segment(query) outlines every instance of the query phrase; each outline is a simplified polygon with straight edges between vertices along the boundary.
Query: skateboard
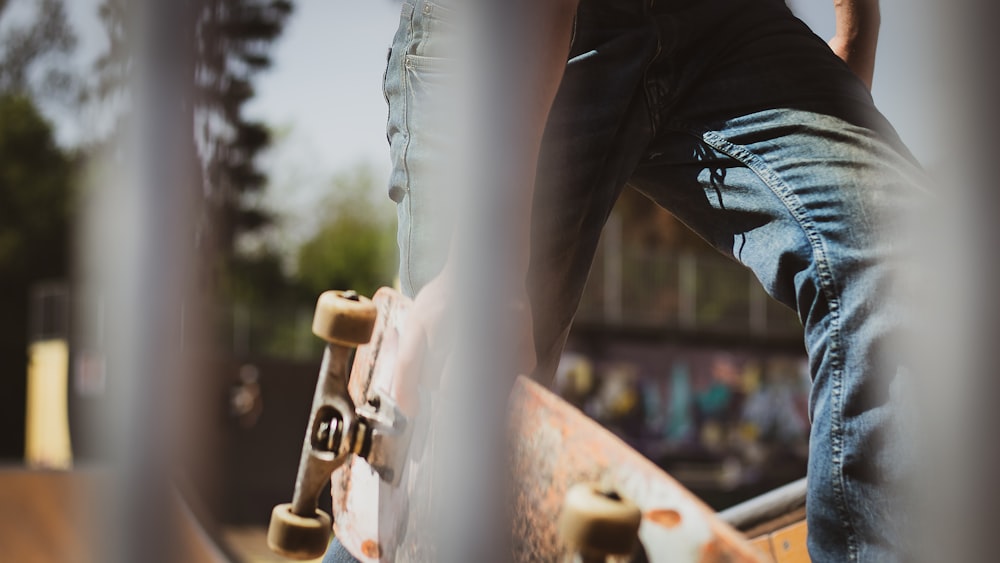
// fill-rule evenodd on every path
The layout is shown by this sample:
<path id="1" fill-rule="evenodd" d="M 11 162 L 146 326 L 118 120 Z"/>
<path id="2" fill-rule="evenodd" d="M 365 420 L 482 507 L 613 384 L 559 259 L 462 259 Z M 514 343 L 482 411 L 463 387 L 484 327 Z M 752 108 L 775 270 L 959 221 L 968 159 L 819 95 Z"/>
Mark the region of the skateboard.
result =
<path id="1" fill-rule="evenodd" d="M 433 423 L 405 419 L 392 395 L 397 347 L 411 301 L 394 290 L 383 288 L 370 300 L 345 292 L 328 292 L 319 298 L 313 332 L 328 342 L 307 429 L 292 503 L 275 506 L 267 539 L 272 550 L 295 559 L 321 556 L 329 539 L 331 517 L 316 508 L 316 499 L 327 476 L 332 479 L 332 526 L 340 542 L 360 561 L 433 561 L 438 559 L 421 523 L 432 514 L 434 491 L 429 466 L 435 448 Z M 519 376 L 510 394 L 508 432 L 513 534 L 512 553 L 516 561 L 613 560 L 753 562 L 764 560 L 761 553 L 742 535 L 665 472 L 587 416 L 535 382 Z M 422 395 L 420 413 L 433 412 L 431 394 Z M 357 347 L 348 379 L 348 359 L 352 346 Z"/>

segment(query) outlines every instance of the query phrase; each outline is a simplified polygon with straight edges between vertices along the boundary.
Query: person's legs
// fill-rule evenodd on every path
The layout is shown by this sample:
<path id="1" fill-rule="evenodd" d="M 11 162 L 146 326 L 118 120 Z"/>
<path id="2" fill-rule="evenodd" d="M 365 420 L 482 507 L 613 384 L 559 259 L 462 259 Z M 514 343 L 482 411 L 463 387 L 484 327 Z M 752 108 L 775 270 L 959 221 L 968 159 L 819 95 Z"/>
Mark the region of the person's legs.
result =
<path id="1" fill-rule="evenodd" d="M 551 111 L 541 149 L 533 210 L 532 255 L 529 283 L 538 367 L 532 376 L 546 384 L 552 378 L 587 279 L 602 230 L 614 204 L 651 137 L 649 115 L 641 87 L 646 66 L 657 50 L 655 28 L 648 22 L 641 3 L 598 0 L 583 0 L 578 11 L 573 44 L 562 82 Z"/>
<path id="2" fill-rule="evenodd" d="M 459 41 L 454 29 L 459 15 L 444 3 L 425 0 L 406 0 L 402 7 L 400 22 L 389 53 L 382 89 L 388 105 L 387 134 L 392 165 L 387 194 L 396 204 L 398 220 L 397 239 L 400 255 L 399 270 L 400 284 L 404 294 L 413 297 L 440 272 L 444 264 L 454 224 L 453 177 L 452 168 L 456 165 L 458 126 L 454 103 L 459 96 L 455 46 Z"/>
<path id="3" fill-rule="evenodd" d="M 386 130 L 392 164 L 388 188 L 388 197 L 396 203 L 398 219 L 397 237 L 400 253 L 399 277 L 403 293 L 411 298 L 440 271 L 444 262 L 452 220 L 447 190 L 440 183 L 439 168 L 454 154 L 451 122 L 441 116 L 447 100 L 454 98 L 453 75 L 454 11 L 445 4 L 421 0 L 404 0 L 401 7 L 400 20 L 388 54 L 382 89 L 388 106 Z M 338 539 L 333 539 L 324 558 L 324 563 L 351 562 L 356 560 Z"/>
<path id="4" fill-rule="evenodd" d="M 901 371 L 893 344 L 905 328 L 902 308 L 892 289 L 892 271 L 903 250 L 891 235 L 896 216 L 918 198 L 911 187 L 918 170 L 886 130 L 863 89 L 844 66 L 776 0 L 742 0 L 627 2 L 582 0 L 571 58 L 550 118 L 541 157 L 534 215 L 531 286 L 540 379 L 550 379 L 581 295 L 603 225 L 623 185 L 638 165 L 634 183 L 721 249 L 750 266 L 772 295 L 799 310 L 805 326 L 814 383 L 811 405 L 813 420 L 809 512 L 811 553 L 815 561 L 886 560 L 898 547 L 899 536 L 886 530 L 896 461 L 886 444 L 892 417 L 889 398 Z M 435 61 L 410 51 L 428 38 L 406 7 L 386 78 L 394 169 L 390 192 L 400 211 L 401 276 L 405 292 L 413 295 L 440 267 L 440 214 L 435 212 L 433 186 L 423 182 L 419 169 L 424 159 L 436 159 L 434 121 L 414 110 L 434 86 Z"/>
<path id="5" fill-rule="evenodd" d="M 904 515 L 896 488 L 906 469 L 894 424 L 900 387 L 907 385 L 900 342 L 908 328 L 906 307 L 894 285 L 894 275 L 910 251 L 898 223 L 924 202 L 921 172 L 873 104 L 864 86 L 831 51 L 777 0 L 716 0 L 705 2 L 653 2 L 649 21 L 657 40 L 651 59 L 639 47 L 651 39 L 641 24 L 629 29 L 585 24 L 549 123 L 537 189 L 533 255 L 533 299 L 540 380 L 551 376 L 580 298 L 602 227 L 623 183 L 629 181 L 679 217 L 719 249 L 750 266 L 772 296 L 798 310 L 803 321 L 813 380 L 809 500 L 810 551 L 814 561 L 888 561 L 905 557 Z M 615 80 L 615 71 L 600 65 L 616 61 L 607 55 L 632 38 L 640 39 L 628 60 L 640 65 L 643 90 L 635 96 L 630 80 Z M 601 2 L 583 3 L 580 23 L 587 24 L 587 9 L 599 14 Z M 645 156 L 636 161 L 637 146 Z"/>
<path id="6" fill-rule="evenodd" d="M 808 514 L 810 551 L 814 561 L 891 561 L 905 551 L 896 529 L 903 514 L 892 489 L 898 482 L 902 462 L 892 454 L 902 446 L 893 427 L 899 386 L 907 385 L 900 341 L 908 329 L 905 305 L 897 291 L 895 274 L 908 253 L 899 225 L 922 198 L 916 187 L 920 174 L 914 164 L 876 134 L 832 116 L 797 110 L 767 110 L 717 124 L 661 133 L 633 180 L 636 186 L 671 211 L 720 250 L 750 267 L 771 295 L 797 310 L 803 323 L 812 376 Z"/>
<path id="7" fill-rule="evenodd" d="M 357 563 L 357 559 L 343 546 L 337 538 L 334 538 L 331 542 L 323 558 L 322 563 Z"/>
<path id="8" fill-rule="evenodd" d="M 803 323 L 813 385 L 810 400 L 811 428 L 807 511 L 810 554 L 814 561 L 890 561 L 906 558 L 905 516 L 899 491 L 912 445 L 905 443 L 896 429 L 901 389 L 908 385 L 901 344 L 911 327 L 897 277 L 913 250 L 901 224 L 927 203 L 923 175 L 890 126 L 875 109 L 866 88 L 828 48 L 777 0 L 711 0 L 699 3 L 663 2 L 656 19 L 663 48 L 650 67 L 645 85 L 653 112 L 654 139 L 631 182 L 722 251 L 749 267 L 773 297 L 797 310 Z"/>

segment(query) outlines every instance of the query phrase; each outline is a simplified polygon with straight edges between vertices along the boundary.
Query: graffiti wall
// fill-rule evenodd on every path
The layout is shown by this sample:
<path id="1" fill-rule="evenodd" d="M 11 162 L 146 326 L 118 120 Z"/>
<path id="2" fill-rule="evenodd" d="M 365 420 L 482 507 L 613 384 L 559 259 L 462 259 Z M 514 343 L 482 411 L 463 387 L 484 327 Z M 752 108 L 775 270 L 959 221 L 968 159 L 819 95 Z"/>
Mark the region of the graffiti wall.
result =
<path id="1" fill-rule="evenodd" d="M 708 480 L 722 487 L 735 487 L 787 473 L 802 473 L 807 453 L 809 428 L 808 411 L 809 383 L 806 360 L 803 356 L 749 351 L 738 352 L 699 348 L 692 349 L 617 345 L 597 355 L 579 351 L 565 352 L 553 386 L 563 397 L 612 430 L 655 462 L 680 472 L 679 478 Z"/>

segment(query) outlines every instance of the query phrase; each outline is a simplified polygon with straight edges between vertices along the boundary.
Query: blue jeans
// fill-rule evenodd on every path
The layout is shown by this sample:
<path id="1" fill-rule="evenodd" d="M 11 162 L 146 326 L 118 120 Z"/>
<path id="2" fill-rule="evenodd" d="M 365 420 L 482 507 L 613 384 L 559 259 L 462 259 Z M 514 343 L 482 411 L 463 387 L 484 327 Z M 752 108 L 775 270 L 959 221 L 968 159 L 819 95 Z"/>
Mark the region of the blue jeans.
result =
<path id="1" fill-rule="evenodd" d="M 621 190 L 630 185 L 667 209 L 720 251 L 750 268 L 771 296 L 797 311 L 803 324 L 812 380 L 808 503 L 809 549 L 813 561 L 889 561 L 905 558 L 904 513 L 896 487 L 907 472 L 895 408 L 908 373 L 898 346 L 908 330 L 907 309 L 895 287 L 897 270 L 911 251 L 902 223 L 926 203 L 923 173 L 876 108 L 864 84 L 779 0 L 582 0 L 577 15 L 570 58 L 546 130 L 537 180 L 532 243 L 531 287 L 540 380 L 551 377 L 577 308 L 604 224 Z M 400 277 L 405 292 L 412 296 L 441 269 L 450 231 L 441 217 L 442 195 L 419 172 L 428 159 L 441 159 L 442 137 L 428 108 L 443 80 L 448 9 L 424 0 L 406 0 L 389 59 L 384 87 L 389 107 L 388 131 L 393 165 L 389 193 L 399 210 Z"/>
<path id="2" fill-rule="evenodd" d="M 334 538 L 331 542 L 326 553 L 322 559 L 322 563 L 354 563 L 357 561 L 343 546 L 338 539 Z"/>

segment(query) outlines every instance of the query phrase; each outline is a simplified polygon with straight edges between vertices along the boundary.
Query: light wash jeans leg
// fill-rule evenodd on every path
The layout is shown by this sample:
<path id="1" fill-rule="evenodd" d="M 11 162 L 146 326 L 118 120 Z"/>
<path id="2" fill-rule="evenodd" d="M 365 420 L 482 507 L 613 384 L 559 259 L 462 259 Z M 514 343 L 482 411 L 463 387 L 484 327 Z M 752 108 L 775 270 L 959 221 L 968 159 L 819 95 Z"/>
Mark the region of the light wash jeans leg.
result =
<path id="1" fill-rule="evenodd" d="M 899 269 L 913 253 L 901 224 L 926 200 L 921 171 L 892 139 L 829 114 L 776 108 L 710 124 L 666 124 L 633 179 L 637 187 L 672 212 L 721 251 L 749 267 L 772 296 L 797 310 L 803 324 L 813 386 L 810 397 L 811 427 L 808 494 L 809 550 L 814 561 L 896 561 L 906 553 L 905 514 L 897 489 L 908 470 L 900 453 L 909 447 L 896 426 L 900 389 L 907 387 L 907 370 L 901 346 L 910 327 L 907 306 L 897 288 Z"/>
<path id="2" fill-rule="evenodd" d="M 721 251 L 748 266 L 772 296 L 796 310 L 802 320 L 813 385 L 810 398 L 811 427 L 807 511 L 810 555 L 815 562 L 865 561 L 886 562 L 910 559 L 905 487 L 913 471 L 914 445 L 898 424 L 911 383 L 903 345 L 913 327 L 912 303 L 905 303 L 898 277 L 915 254 L 903 223 L 923 211 L 930 199 L 923 174 L 875 106 L 864 85 L 804 24 L 792 16 L 783 2 L 774 0 L 708 0 L 674 11 L 674 2 L 659 3 L 665 10 L 656 21 L 662 50 L 647 74 L 646 91 L 650 100 L 654 138 L 632 181 Z"/>
<path id="3" fill-rule="evenodd" d="M 386 130 L 392 164 L 387 195 L 397 206 L 398 222 L 397 237 L 400 253 L 399 277 L 403 293 L 412 297 L 442 268 L 453 220 L 445 193 L 428 172 L 445 160 L 451 152 L 448 133 L 442 125 L 437 101 L 448 96 L 450 66 L 447 58 L 451 39 L 449 14 L 453 12 L 444 5 L 424 0 L 404 0 L 401 7 L 399 24 L 388 53 L 382 88 L 388 107 Z M 335 563 L 357 561 L 336 538 L 331 543 L 324 558 L 324 563 Z"/>
<path id="4" fill-rule="evenodd" d="M 455 97 L 454 47 L 455 41 L 454 24 L 455 12 L 441 3 L 424 0 L 408 0 L 403 3 L 399 25 L 389 52 L 383 87 L 388 107 L 387 134 L 392 165 L 387 195 L 397 204 L 398 225 L 397 238 L 400 254 L 399 276 L 403 293 L 412 297 L 443 268 L 455 220 L 452 197 L 443 179 L 446 166 L 452 165 L 457 151 L 453 109 L 448 102 Z"/>

